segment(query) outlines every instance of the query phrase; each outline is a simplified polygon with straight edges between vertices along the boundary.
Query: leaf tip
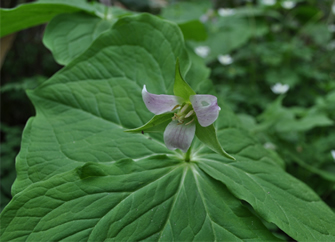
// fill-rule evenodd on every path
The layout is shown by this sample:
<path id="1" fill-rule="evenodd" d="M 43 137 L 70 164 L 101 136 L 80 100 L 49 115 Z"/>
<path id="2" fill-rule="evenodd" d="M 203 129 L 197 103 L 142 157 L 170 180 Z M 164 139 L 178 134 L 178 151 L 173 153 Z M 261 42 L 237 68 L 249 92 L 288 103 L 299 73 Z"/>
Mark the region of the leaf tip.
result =
<path id="1" fill-rule="evenodd" d="M 80 179 L 85 179 L 89 177 L 96 177 L 105 176 L 107 175 L 104 170 L 101 166 L 102 165 L 98 164 L 89 162 L 82 166 L 77 168 L 77 174 L 79 175 Z"/>
<path id="2" fill-rule="evenodd" d="M 236 158 L 232 157 L 234 156 L 228 155 L 230 157 L 226 157 L 234 161 L 236 161 Z"/>

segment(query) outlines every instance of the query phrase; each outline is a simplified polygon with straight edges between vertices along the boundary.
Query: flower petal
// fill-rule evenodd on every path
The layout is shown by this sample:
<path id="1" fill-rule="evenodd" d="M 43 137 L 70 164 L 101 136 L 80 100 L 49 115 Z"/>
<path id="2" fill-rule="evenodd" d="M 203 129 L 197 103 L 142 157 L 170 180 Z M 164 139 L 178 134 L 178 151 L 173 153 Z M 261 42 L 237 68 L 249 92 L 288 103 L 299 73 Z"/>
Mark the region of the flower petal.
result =
<path id="1" fill-rule="evenodd" d="M 195 133 L 196 126 L 194 122 L 188 125 L 182 124 L 178 124 L 178 121 L 171 121 L 166 128 L 164 134 L 164 142 L 168 149 L 172 150 L 179 149 L 186 153 L 190 146 L 194 137 Z"/>
<path id="2" fill-rule="evenodd" d="M 218 117 L 219 111 L 222 109 L 218 106 L 217 102 L 217 98 L 215 96 L 211 95 L 194 95 L 189 97 L 192 104 L 194 110 L 198 119 L 199 123 L 202 127 L 206 127 L 212 124 Z"/>
<path id="3" fill-rule="evenodd" d="M 172 95 L 159 95 L 148 93 L 145 84 L 142 90 L 142 97 L 145 104 L 148 109 L 148 110 L 157 115 L 167 112 L 171 111 L 176 105 L 181 104 L 182 104 L 184 100 L 180 97 Z"/>
<path id="4" fill-rule="evenodd" d="M 290 86 L 287 84 L 276 83 L 275 85 L 271 87 L 271 91 L 272 89 L 273 93 L 278 94 L 283 94 L 287 92 L 289 90 Z"/>

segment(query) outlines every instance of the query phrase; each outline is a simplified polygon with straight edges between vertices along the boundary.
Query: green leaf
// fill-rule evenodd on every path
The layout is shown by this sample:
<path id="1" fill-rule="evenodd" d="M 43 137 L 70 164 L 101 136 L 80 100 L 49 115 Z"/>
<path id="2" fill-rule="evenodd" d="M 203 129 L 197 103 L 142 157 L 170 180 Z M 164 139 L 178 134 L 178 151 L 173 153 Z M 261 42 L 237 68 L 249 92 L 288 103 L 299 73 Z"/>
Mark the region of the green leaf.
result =
<path id="1" fill-rule="evenodd" d="M 122 160 L 112 164 L 96 164 L 95 168 L 99 168 L 107 175 L 81 178 L 75 170 L 66 172 L 32 185 L 24 191 L 20 199 L 15 199 L 10 205 L 12 210 L 7 207 L 1 215 L 2 237 L 4 241 L 17 240 L 40 241 L 46 239 L 56 241 L 64 240 L 73 241 L 104 241 L 110 239 L 117 241 L 125 240 L 132 241 L 146 240 L 183 241 L 261 240 L 274 240 L 275 238 L 265 227 L 256 216 L 252 214 L 219 182 L 210 177 L 197 168 L 195 164 L 191 165 L 180 160 L 163 156 L 152 156 L 135 162 L 129 159 Z M 17 216 L 11 214 L 15 209 Z M 25 222 L 29 217 L 29 223 Z"/>
<path id="2" fill-rule="evenodd" d="M 166 19 L 173 21 L 179 24 L 184 23 L 195 20 L 197 20 L 210 9 L 213 8 L 213 4 L 209 1 L 205 1 L 199 0 L 201 1 L 185 2 L 180 2 L 168 5 L 167 7 L 162 9 L 162 11 L 161 16 Z"/>
<path id="3" fill-rule="evenodd" d="M 174 85 L 173 89 L 174 95 L 181 97 L 187 102 L 190 102 L 189 97 L 196 94 L 186 81 L 184 80 L 180 71 L 179 61 L 178 59 L 176 63 L 175 78 Z"/>
<path id="4" fill-rule="evenodd" d="M 203 41 L 206 40 L 207 36 L 207 33 L 205 28 L 203 24 L 198 20 L 192 20 L 187 22 L 181 23 L 178 25 L 183 33 L 185 40 Z"/>
<path id="5" fill-rule="evenodd" d="M 221 155 L 222 155 L 227 158 L 232 160 L 236 160 L 233 156 L 229 155 L 226 151 L 224 151 L 217 137 L 216 131 L 213 123 L 212 125 L 206 127 L 202 127 L 197 121 L 196 126 L 196 134 L 197 138 L 211 149 Z"/>
<path id="6" fill-rule="evenodd" d="M 212 4 L 207 1 L 199 1 L 195 2 L 181 2 L 173 4 L 170 4 L 164 8 L 162 10 L 161 16 L 164 18 L 177 23 L 183 33 L 185 40 L 204 41 L 207 37 L 207 33 L 203 23 L 199 21 L 200 17 L 206 13 L 206 11 L 212 8 Z"/>
<path id="7" fill-rule="evenodd" d="M 1 24 L 0 28 L 1 30 L 0 37 L 7 35 L 14 32 L 41 24 L 47 22 L 57 15 L 63 13 L 71 13 L 81 11 L 85 11 L 92 14 L 96 13 L 96 5 L 89 4 L 84 0 L 73 0 L 69 1 L 65 0 L 56 0 L 50 1 L 45 0 L 26 4 L 22 4 L 15 8 L 11 9 L 0 9 L 1 20 Z"/>
<path id="8" fill-rule="evenodd" d="M 51 20 L 46 29 L 44 34 L 43 41 L 44 45 L 52 52 L 55 59 L 60 65 L 66 65 L 86 50 L 99 35 L 109 29 L 113 25 L 113 21 L 99 18 L 98 17 L 82 13 L 76 13 L 72 14 L 62 14 L 57 16 Z"/>
<path id="9" fill-rule="evenodd" d="M 306 131 L 311 129 L 315 127 L 330 126 L 334 125 L 334 121 L 329 118 L 328 117 L 327 115 L 320 113 L 315 113 L 313 114 L 309 114 L 301 119 L 294 122 L 293 122 L 290 126 L 288 122 L 286 129 L 281 129 L 284 131 L 288 130 L 291 131 L 293 130 L 298 131 Z"/>
<path id="10" fill-rule="evenodd" d="M 153 117 L 147 109 L 142 99 L 141 94 L 142 87 L 146 84 L 156 93 L 172 93 L 176 59 L 180 57 L 184 64 L 184 68 L 189 66 L 189 61 L 183 45 L 182 33 L 176 25 L 149 15 L 144 14 L 137 17 L 126 17 L 121 19 L 106 33 L 98 37 L 88 50 L 39 87 L 28 93 L 36 109 L 36 117 L 31 118 L 26 127 L 18 160 L 19 165 L 18 177 L 12 189 L 13 194 L 17 194 L 31 184 L 77 167 L 84 162 L 109 162 L 127 158 L 137 159 L 153 154 L 169 154 L 174 153 L 167 149 L 163 141 L 163 134 L 149 137 L 139 134 L 124 132 L 124 129 L 132 129 L 142 125 Z M 43 150 L 47 150 L 48 157 L 35 160 L 30 156 L 32 152 L 43 158 Z M 156 40 L 143 38 L 143 36 L 154 36 Z M 126 52 L 132 58 L 127 58 Z M 128 37 L 132 32 L 132 38 Z"/>
<path id="11" fill-rule="evenodd" d="M 333 225 L 335 222 L 335 215 L 329 207 L 307 186 L 283 171 L 268 164 L 266 162 L 250 161 L 238 158 L 239 162 L 228 163 L 212 159 L 206 159 L 206 162 L 199 160 L 199 167 L 214 178 L 226 184 L 229 190 L 237 197 L 249 203 L 261 217 L 267 221 L 275 224 L 293 238 L 299 241 L 317 240 L 322 241 L 330 241 L 335 239 L 335 229 Z"/>
<path id="12" fill-rule="evenodd" d="M 145 124 L 140 127 L 134 129 L 124 130 L 127 132 L 140 132 L 144 133 L 144 131 L 147 132 L 163 132 L 169 122 L 171 122 L 173 115 L 172 113 L 163 113 L 165 114 L 156 115 Z"/>

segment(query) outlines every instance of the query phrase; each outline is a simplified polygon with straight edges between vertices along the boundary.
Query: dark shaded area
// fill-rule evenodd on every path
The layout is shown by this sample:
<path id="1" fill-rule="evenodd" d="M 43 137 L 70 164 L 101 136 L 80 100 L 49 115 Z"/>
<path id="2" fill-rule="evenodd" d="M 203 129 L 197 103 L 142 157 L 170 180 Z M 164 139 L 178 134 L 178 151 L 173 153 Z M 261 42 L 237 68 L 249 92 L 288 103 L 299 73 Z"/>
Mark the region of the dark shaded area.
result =
<path id="1" fill-rule="evenodd" d="M 22 133 L 25 124 L 30 117 L 34 116 L 35 112 L 33 107 L 25 92 L 26 89 L 33 89 L 61 68 L 54 60 L 50 52 L 46 49 L 42 43 L 42 39 L 45 26 L 43 25 L 19 32 L 16 36 L 11 48 L 6 57 L 1 70 L 1 124 L 0 128 L 1 132 L 1 209 L 8 203 L 11 198 L 10 189 L 12 184 L 16 177 L 15 170 L 15 158 L 19 151 Z"/>

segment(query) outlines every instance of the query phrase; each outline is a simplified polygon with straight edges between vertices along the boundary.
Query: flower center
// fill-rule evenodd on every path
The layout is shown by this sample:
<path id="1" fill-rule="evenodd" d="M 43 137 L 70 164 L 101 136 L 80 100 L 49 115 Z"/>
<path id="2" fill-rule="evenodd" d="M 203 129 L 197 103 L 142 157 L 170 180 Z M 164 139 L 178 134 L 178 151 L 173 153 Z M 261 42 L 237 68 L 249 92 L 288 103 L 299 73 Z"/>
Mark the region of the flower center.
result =
<path id="1" fill-rule="evenodd" d="M 187 119 L 191 118 L 195 113 L 193 109 L 192 105 L 191 105 L 187 103 L 183 105 L 182 105 L 179 111 L 173 114 L 175 115 L 172 118 L 173 121 L 177 121 L 176 120 L 180 123 L 177 124 L 182 124 L 186 121 L 184 120 Z M 194 121 L 194 116 L 190 121 L 185 124 L 186 125 L 188 125 Z M 172 109 L 172 111 L 179 107 L 179 104 Z"/>

